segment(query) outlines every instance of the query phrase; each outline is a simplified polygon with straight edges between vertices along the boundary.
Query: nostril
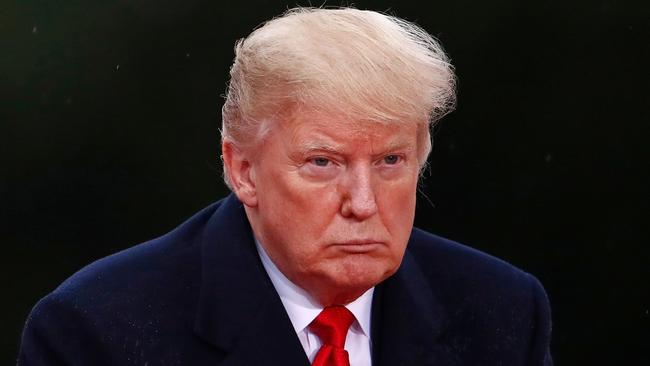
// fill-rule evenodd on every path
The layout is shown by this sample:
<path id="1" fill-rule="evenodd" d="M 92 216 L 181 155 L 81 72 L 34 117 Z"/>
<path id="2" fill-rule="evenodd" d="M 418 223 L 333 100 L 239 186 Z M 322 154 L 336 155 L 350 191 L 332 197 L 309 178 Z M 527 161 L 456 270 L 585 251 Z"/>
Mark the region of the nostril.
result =
<path id="1" fill-rule="evenodd" d="M 358 164 L 352 168 L 343 180 L 340 187 L 343 200 L 341 210 L 341 214 L 345 217 L 354 217 L 358 219 L 365 219 L 373 214 L 377 211 L 377 207 L 375 193 L 372 184 L 371 173 L 372 175 L 371 167 L 363 164 Z"/>
<path id="2" fill-rule="evenodd" d="M 341 209 L 341 214 L 345 217 L 354 217 L 358 219 L 365 219 L 373 215 L 377 212 L 377 205 L 374 196 L 362 197 L 354 197 L 354 196 L 344 200 Z"/>

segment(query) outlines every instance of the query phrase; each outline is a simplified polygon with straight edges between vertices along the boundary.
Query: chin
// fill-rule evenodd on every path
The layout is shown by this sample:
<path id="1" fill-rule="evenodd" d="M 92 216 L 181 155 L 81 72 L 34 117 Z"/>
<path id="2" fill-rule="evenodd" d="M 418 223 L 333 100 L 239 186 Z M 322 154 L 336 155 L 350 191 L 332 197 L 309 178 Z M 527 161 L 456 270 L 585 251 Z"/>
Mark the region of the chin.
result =
<path id="1" fill-rule="evenodd" d="M 327 291 L 320 296 L 320 301 L 323 306 L 332 305 L 336 305 L 347 304 L 357 299 L 367 291 L 372 288 L 384 279 L 380 277 L 375 278 L 359 279 L 355 281 L 351 281 L 338 278 L 334 285 L 330 286 L 331 291 Z"/>
<path id="2" fill-rule="evenodd" d="M 397 271 L 400 263 L 389 258 L 380 258 L 363 255 L 353 255 L 324 263 L 320 266 L 301 273 L 294 277 L 296 283 L 308 292 L 324 306 L 336 304 L 346 304 L 355 300 L 369 289 L 377 285 Z"/>
<path id="3" fill-rule="evenodd" d="M 377 265 L 376 260 L 365 261 L 361 258 L 357 258 L 331 274 L 333 281 L 338 288 L 351 290 L 362 293 L 381 282 L 396 272 L 398 266 L 394 265 Z"/>

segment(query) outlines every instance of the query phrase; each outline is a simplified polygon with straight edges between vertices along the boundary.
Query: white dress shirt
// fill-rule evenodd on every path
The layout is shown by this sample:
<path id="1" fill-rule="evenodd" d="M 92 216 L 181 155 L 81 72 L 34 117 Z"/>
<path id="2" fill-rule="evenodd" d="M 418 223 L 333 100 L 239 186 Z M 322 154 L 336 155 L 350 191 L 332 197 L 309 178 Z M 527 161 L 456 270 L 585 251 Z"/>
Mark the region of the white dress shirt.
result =
<path id="1" fill-rule="evenodd" d="M 286 278 L 269 257 L 260 243 L 256 241 L 257 249 L 264 267 L 277 291 L 308 358 L 312 363 L 321 345 L 321 341 L 313 332 L 309 330 L 308 326 L 324 308 L 317 302 L 304 290 Z M 350 366 L 371 366 L 371 345 L 370 340 L 371 310 L 374 288 L 371 288 L 354 301 L 344 306 L 356 317 L 348 332 L 344 348 L 349 352 Z"/>

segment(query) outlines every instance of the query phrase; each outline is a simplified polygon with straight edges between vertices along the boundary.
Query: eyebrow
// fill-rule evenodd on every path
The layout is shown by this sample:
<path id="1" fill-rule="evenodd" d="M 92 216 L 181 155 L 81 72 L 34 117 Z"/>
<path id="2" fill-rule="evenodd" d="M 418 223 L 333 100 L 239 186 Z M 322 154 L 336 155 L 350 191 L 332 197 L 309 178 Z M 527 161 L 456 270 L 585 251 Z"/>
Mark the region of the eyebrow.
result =
<path id="1" fill-rule="evenodd" d="M 316 151 L 320 151 L 327 152 L 334 154 L 342 154 L 344 153 L 342 145 L 333 144 L 321 142 L 308 142 L 299 145 L 297 151 L 304 155 L 310 152 Z M 381 155 L 387 152 L 399 150 L 404 150 L 410 152 L 415 150 L 413 144 L 403 141 L 392 141 L 380 152 L 375 155 Z"/>
<path id="2" fill-rule="evenodd" d="M 316 151 L 324 151 L 332 153 L 336 153 L 338 154 L 342 153 L 342 145 L 334 145 L 326 143 L 314 142 L 310 142 L 299 145 L 298 151 L 304 154 L 309 152 Z"/>
<path id="3" fill-rule="evenodd" d="M 411 151 L 415 150 L 414 145 L 411 143 L 405 141 L 401 141 L 397 140 L 398 141 L 393 141 L 388 144 L 385 150 L 386 151 L 405 150 L 410 152 Z"/>

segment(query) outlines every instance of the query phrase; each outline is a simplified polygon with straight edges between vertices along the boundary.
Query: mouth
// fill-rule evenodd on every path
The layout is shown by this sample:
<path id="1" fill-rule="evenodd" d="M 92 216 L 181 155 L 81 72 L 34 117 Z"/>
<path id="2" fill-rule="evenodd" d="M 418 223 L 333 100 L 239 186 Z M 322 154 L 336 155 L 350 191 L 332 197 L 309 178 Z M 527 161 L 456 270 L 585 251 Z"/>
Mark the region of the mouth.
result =
<path id="1" fill-rule="evenodd" d="M 354 254 L 361 254 L 371 252 L 378 249 L 384 245 L 384 243 L 379 241 L 373 240 L 368 240 L 364 239 L 362 240 L 352 240 L 333 244 L 335 245 L 333 246 L 344 252 Z"/>

